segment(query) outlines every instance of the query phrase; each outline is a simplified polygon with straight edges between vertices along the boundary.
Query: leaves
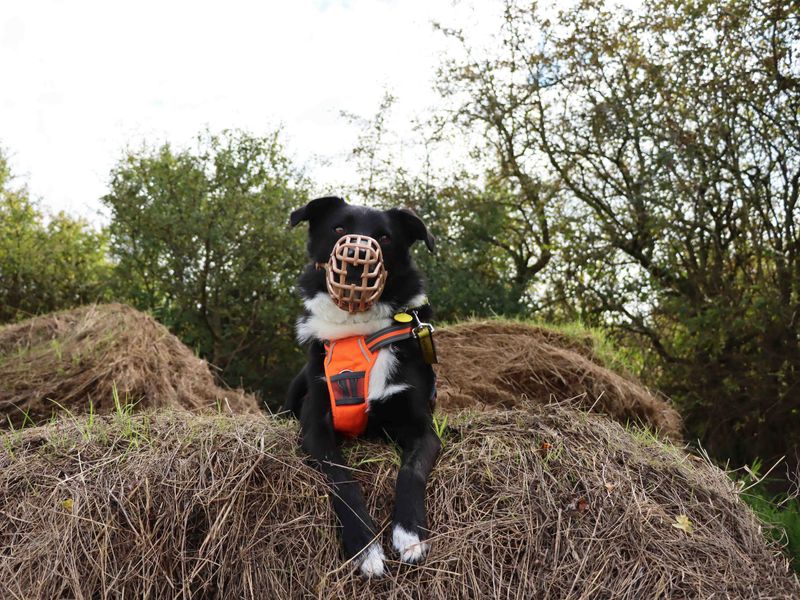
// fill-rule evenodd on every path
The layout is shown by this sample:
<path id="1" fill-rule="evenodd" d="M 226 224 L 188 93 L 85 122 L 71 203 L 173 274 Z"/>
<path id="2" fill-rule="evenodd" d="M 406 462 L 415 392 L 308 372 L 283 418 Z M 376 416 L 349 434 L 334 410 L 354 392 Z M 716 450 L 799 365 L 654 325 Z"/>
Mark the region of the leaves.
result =
<path id="1" fill-rule="evenodd" d="M 55 215 L 45 215 L 30 198 L 24 188 L 12 189 L 9 184 L 10 174 L 4 158 L 0 152 L 0 323 L 10 322 L 36 314 L 49 312 L 103 299 L 107 292 L 111 265 L 107 258 L 107 236 L 102 232 L 98 232 L 83 220 L 71 218 L 62 213 Z"/>
<path id="2" fill-rule="evenodd" d="M 687 515 L 683 514 L 679 514 L 675 519 L 676 522 L 672 523 L 672 527 L 679 529 L 683 531 L 687 534 L 691 534 L 693 531 L 693 524 Z"/>
<path id="3" fill-rule="evenodd" d="M 452 124 L 490 163 L 492 186 L 507 190 L 478 219 L 486 226 L 475 231 L 506 246 L 504 277 L 511 278 L 542 249 L 546 221 L 554 256 L 519 293 L 530 308 L 548 307 L 549 316 L 611 327 L 623 340 L 644 353 L 650 382 L 681 405 L 690 435 L 720 458 L 744 465 L 757 457 L 795 456 L 800 437 L 796 392 L 800 385 L 800 323 L 797 300 L 800 295 L 800 146 L 798 78 L 792 49 L 800 37 L 800 21 L 787 10 L 758 10 L 753 0 L 689 3 L 646 0 L 639 11 L 616 10 L 600 0 L 578 2 L 554 17 L 535 3 L 508 0 L 497 46 L 486 48 L 463 34 L 464 56 L 444 65 L 438 86 L 454 104 Z M 551 182 L 557 194 L 540 193 L 545 220 L 537 220 L 536 202 L 530 203 L 531 182 Z"/>
<path id="4" fill-rule="evenodd" d="M 567 511 L 571 513 L 576 515 L 580 515 L 585 513 L 589 511 L 590 507 L 590 503 L 586 497 L 581 496 L 573 499 L 567 506 Z"/>
<path id="5" fill-rule="evenodd" d="M 111 190 L 102 200 L 111 212 L 111 251 L 118 262 L 115 280 L 118 293 L 138 308 L 148 310 L 203 357 L 221 369 L 227 383 L 281 396 L 301 355 L 293 338 L 293 320 L 299 312 L 299 304 L 292 287 L 305 260 L 303 232 L 286 227 L 289 212 L 306 201 L 306 182 L 284 156 L 277 134 L 259 138 L 238 131 L 201 135 L 196 149 L 175 150 L 168 145 L 131 152 L 112 171 Z"/>

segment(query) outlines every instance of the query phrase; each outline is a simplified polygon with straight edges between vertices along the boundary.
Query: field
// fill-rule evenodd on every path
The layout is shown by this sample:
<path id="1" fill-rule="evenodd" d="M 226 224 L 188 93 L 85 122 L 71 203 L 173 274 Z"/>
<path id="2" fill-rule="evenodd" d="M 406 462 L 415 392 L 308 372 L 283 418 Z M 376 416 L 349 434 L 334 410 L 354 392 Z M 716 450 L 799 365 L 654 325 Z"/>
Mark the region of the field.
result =
<path id="1" fill-rule="evenodd" d="M 450 598 L 458 597 L 561 598 L 797 598 L 800 585 L 782 552 L 740 496 L 739 487 L 723 470 L 658 434 L 657 415 L 670 415 L 670 406 L 626 376 L 609 372 L 587 347 L 531 327 L 473 323 L 444 330 L 439 353 L 473 361 L 460 340 L 478 331 L 492 340 L 494 354 L 525 347 L 528 369 L 511 373 L 503 361 L 483 379 L 515 402 L 492 402 L 489 388 L 472 392 L 475 382 L 458 374 L 464 363 L 449 359 L 440 371 L 442 407 L 436 426 L 445 447 L 427 489 L 433 551 L 423 565 L 412 567 L 391 560 L 387 578 L 365 582 L 342 557 L 324 480 L 299 452 L 296 422 L 257 411 L 255 399 L 239 391 L 217 388 L 208 367 L 149 317 L 117 304 L 58 314 L 0 329 L 0 375 L 27 371 L 0 404 L 10 421 L 0 448 L 0 597 L 6 598 L 229 598 L 309 597 Z M 348 461 L 365 491 L 370 510 L 387 535 L 399 454 L 390 443 L 357 442 L 346 445 Z M 477 398 L 469 408 L 453 404 L 455 396 Z M 647 398 L 646 410 L 636 406 L 633 397 Z M 548 357 L 548 368 L 535 368 L 539 357 Z M 24 411 L 11 405 L 27 398 Z"/>

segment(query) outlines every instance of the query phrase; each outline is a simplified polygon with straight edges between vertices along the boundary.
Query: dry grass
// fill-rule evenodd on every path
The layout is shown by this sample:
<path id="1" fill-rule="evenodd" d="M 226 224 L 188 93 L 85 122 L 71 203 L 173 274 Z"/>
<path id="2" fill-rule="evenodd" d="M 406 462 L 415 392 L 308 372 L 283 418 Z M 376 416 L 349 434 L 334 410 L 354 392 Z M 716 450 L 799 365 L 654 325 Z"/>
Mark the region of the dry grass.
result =
<path id="1" fill-rule="evenodd" d="M 198 358 L 164 327 L 150 317 L 122 304 L 89 306 L 30 319 L 17 324 L 0 327 L 0 423 L 18 425 L 47 420 L 55 413 L 67 411 L 76 415 L 90 412 L 90 405 L 96 414 L 107 414 L 115 409 L 115 389 L 120 402 L 136 403 L 136 410 L 165 407 L 198 410 L 208 409 L 255 413 L 260 412 L 255 398 L 239 390 L 224 389 L 217 386 L 206 362 Z"/>
<path id="2" fill-rule="evenodd" d="M 458 411 L 464 408 L 481 410 L 518 408 L 531 403 L 547 403 L 570 399 L 585 409 L 605 414 L 622 423 L 636 423 L 646 426 L 673 441 L 680 441 L 682 433 L 682 422 L 680 416 L 667 400 L 652 393 L 630 376 L 614 372 L 596 356 L 589 339 L 584 340 L 542 327 L 507 321 L 477 321 L 447 327 L 438 332 L 436 341 L 440 362 L 437 372 L 439 379 L 439 408 L 445 411 Z"/>
<path id="3" fill-rule="evenodd" d="M 298 453 L 296 423 L 263 416 L 196 416 L 162 413 L 74 420 L 3 434 L 0 449 L 0 598 L 334 598 L 349 597 L 449 599 L 454 598 L 800 598 L 800 585 L 777 550 L 765 541 L 758 523 L 721 470 L 660 442 L 647 431 L 630 431 L 606 418 L 561 407 L 531 405 L 527 409 L 452 416 L 444 434 L 444 451 L 432 475 L 427 494 L 433 545 L 428 561 L 419 567 L 390 563 L 389 576 L 379 581 L 361 581 L 350 564 L 343 565 L 333 516 L 321 476 Z M 355 477 L 362 482 L 372 514 L 385 525 L 391 515 L 398 458 L 393 445 L 362 441 L 345 448 Z M 690 533 L 674 527 L 678 515 L 687 515 L 695 529 Z"/>
<path id="4" fill-rule="evenodd" d="M 104 415 L 114 410 L 114 388 L 122 402 L 136 403 L 136 410 L 165 407 L 199 410 L 220 407 L 233 413 L 258 413 L 258 403 L 249 393 L 217 387 L 208 366 L 152 318 L 120 303 L 84 307 L 32 319 L 0 329 L 0 421 L 14 425 L 40 423 L 65 410 L 76 416 L 92 411 Z M 643 424 L 673 440 L 680 440 L 682 420 L 666 400 L 655 396 L 631 378 L 614 372 L 600 361 L 593 351 L 591 341 L 520 323 L 491 321 L 466 323 L 445 328 L 437 336 L 440 410 L 515 408 L 534 402 L 566 401 L 610 416 L 623 423 L 632 422 Z"/>
<path id="5" fill-rule="evenodd" d="M 415 567 L 392 562 L 388 578 L 365 582 L 343 561 L 324 480 L 299 454 L 296 423 L 261 415 L 252 396 L 216 387 L 208 366 L 152 319 L 120 304 L 58 313 L 0 329 L 0 412 L 14 422 L 46 420 L 63 405 L 70 415 L 54 423 L 3 433 L 0 442 L 0 598 L 426 598 L 800 598 L 800 585 L 777 548 L 766 542 L 758 523 L 723 472 L 642 430 L 573 408 L 575 404 L 605 413 L 624 423 L 639 422 L 677 439 L 681 422 L 670 406 L 628 378 L 610 372 L 581 340 L 522 324 L 475 323 L 450 327 L 440 335 L 440 402 L 451 414 L 443 435 L 444 451 L 432 475 L 427 493 L 433 548 L 425 564 Z M 375 521 L 389 525 L 399 456 L 391 443 L 362 441 L 345 447 L 355 478 L 361 481 Z M 242 415 L 186 413 L 220 406 Z M 692 533 L 675 527 L 681 514 L 692 520 Z M 134 416 L 125 399 L 146 412 Z M 466 404 L 482 412 L 457 413 Z"/>

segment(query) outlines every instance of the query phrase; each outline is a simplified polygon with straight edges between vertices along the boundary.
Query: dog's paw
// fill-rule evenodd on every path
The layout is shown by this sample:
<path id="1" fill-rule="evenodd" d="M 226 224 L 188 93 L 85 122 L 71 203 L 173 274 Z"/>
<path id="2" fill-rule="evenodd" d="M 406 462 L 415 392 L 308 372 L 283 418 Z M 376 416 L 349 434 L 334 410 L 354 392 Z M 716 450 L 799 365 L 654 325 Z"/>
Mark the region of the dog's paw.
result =
<path id="1" fill-rule="evenodd" d="M 384 562 L 386 558 L 382 549 L 379 543 L 375 542 L 365 549 L 359 557 L 361 561 L 359 568 L 362 575 L 369 578 L 374 577 L 381 577 L 384 573 Z"/>
<path id="2" fill-rule="evenodd" d="M 403 562 L 415 564 L 421 561 L 425 556 L 430 548 L 430 544 L 420 540 L 418 534 L 407 530 L 401 524 L 395 524 L 392 532 L 393 545 Z"/>

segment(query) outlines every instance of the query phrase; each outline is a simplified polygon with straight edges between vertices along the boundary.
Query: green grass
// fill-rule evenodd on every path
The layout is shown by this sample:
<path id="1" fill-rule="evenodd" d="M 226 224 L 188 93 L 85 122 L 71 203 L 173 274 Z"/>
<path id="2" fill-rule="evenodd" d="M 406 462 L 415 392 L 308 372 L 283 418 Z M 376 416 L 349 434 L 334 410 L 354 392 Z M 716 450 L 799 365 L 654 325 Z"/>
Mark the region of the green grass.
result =
<path id="1" fill-rule="evenodd" d="M 766 532 L 783 547 L 790 560 L 791 566 L 800 575 L 800 501 L 796 495 L 790 496 L 783 494 L 776 495 L 769 492 L 766 485 L 766 477 L 760 474 L 762 466 L 760 461 L 756 461 L 751 467 L 745 469 L 746 475 L 736 479 L 742 490 L 740 496 L 750 507 L 765 525 Z"/>
<path id="2" fill-rule="evenodd" d="M 137 448 L 142 444 L 146 444 L 150 442 L 148 427 L 149 423 L 147 419 L 134 419 L 135 402 L 131 402 L 126 394 L 124 401 L 120 398 L 116 383 L 112 384 L 112 395 L 115 407 L 114 416 L 117 423 L 121 428 L 123 437 L 127 439 L 130 447 Z"/>
<path id="3" fill-rule="evenodd" d="M 796 499 L 783 499 L 769 496 L 768 494 L 759 492 L 742 494 L 742 498 L 754 511 L 761 521 L 768 525 L 768 531 L 785 549 L 795 571 L 800 575 L 800 502 Z"/>
<path id="4" fill-rule="evenodd" d="M 445 438 L 447 430 L 447 426 L 448 416 L 444 414 L 443 418 L 439 419 L 437 415 L 433 415 L 433 427 L 436 434 L 440 441 L 442 448 L 444 448 L 445 444 Z"/>

